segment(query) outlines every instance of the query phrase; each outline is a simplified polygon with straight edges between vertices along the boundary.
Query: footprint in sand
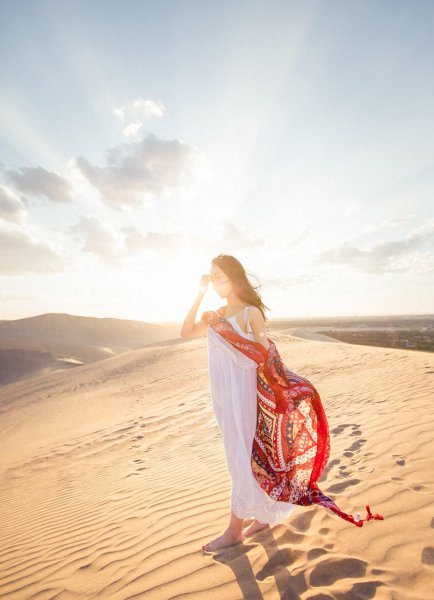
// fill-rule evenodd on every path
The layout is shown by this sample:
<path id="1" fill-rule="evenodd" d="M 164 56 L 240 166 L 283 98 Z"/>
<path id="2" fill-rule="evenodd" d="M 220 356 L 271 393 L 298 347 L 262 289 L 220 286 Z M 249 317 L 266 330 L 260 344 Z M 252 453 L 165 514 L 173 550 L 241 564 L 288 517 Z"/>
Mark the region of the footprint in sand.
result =
<path id="1" fill-rule="evenodd" d="M 319 480 L 320 484 L 327 480 L 327 477 L 332 468 L 340 463 L 340 459 L 334 459 L 329 462 L 324 470 L 324 471 Z"/>
<path id="2" fill-rule="evenodd" d="M 354 424 L 341 424 L 333 429 L 331 432 L 332 434 L 336 435 L 340 433 L 346 429 L 348 427 L 358 428 L 358 426 Z"/>
<path id="3" fill-rule="evenodd" d="M 420 492 L 425 493 L 432 493 L 432 489 L 428 487 L 421 484 L 417 484 L 413 485 L 406 489 L 411 489 L 411 490 Z M 398 482 L 404 482 L 406 481 L 402 478 L 398 477 L 391 477 L 391 480 Z M 433 520 L 430 527 L 434 527 L 434 517 Z"/>
<path id="4" fill-rule="evenodd" d="M 425 547 L 422 552 L 421 561 L 422 563 L 430 565 L 434 565 L 434 548 L 432 547 Z"/>
<path id="5" fill-rule="evenodd" d="M 431 493 L 432 491 L 431 489 L 425 486 L 420 484 L 417 484 L 411 487 L 414 491 L 418 491 L 426 493 Z"/>
<path id="6" fill-rule="evenodd" d="M 292 520 L 291 524 L 297 531 L 302 532 L 306 531 L 310 528 L 311 522 L 314 517 L 314 511 L 310 511 L 306 512 L 303 512 L 297 517 Z"/>
<path id="7" fill-rule="evenodd" d="M 367 440 L 363 438 L 361 438 L 353 442 L 353 443 L 348 450 L 348 451 L 353 452 L 357 452 L 363 445 Z"/>
<path id="8" fill-rule="evenodd" d="M 340 433 L 345 430 L 346 427 L 350 427 L 352 425 L 348 424 L 344 424 L 340 425 L 331 430 L 331 433 L 335 435 L 339 434 Z"/>
<path id="9" fill-rule="evenodd" d="M 274 576 L 279 570 L 295 563 L 303 557 L 304 551 L 299 551 L 292 549 L 281 549 L 275 553 L 269 561 L 260 569 L 256 575 L 256 580 L 262 581 L 268 577 Z"/>
<path id="10" fill-rule="evenodd" d="M 310 584 L 315 587 L 319 587 L 323 588 L 334 583 L 339 580 L 347 578 L 353 579 L 358 578 L 363 580 L 353 584 L 346 594 L 341 596 L 349 599 L 358 598 L 374 598 L 377 587 L 384 586 L 383 582 L 378 580 L 370 581 L 365 579 L 368 562 L 354 558 L 348 558 L 336 559 L 326 558 L 313 568 L 310 578 Z M 310 596 L 310 599 L 315 598 L 323 600 L 329 597 L 323 589 L 321 594 L 317 596 Z"/>
<path id="11" fill-rule="evenodd" d="M 307 560 L 310 561 L 315 559 L 322 555 L 327 554 L 327 552 L 324 548 L 320 547 L 316 547 L 318 548 L 312 548 L 307 554 Z"/>
<path id="12" fill-rule="evenodd" d="M 331 494 L 338 493 L 345 491 L 348 487 L 355 485 L 357 485 L 360 481 L 361 480 L 355 478 L 350 480 L 335 484 L 327 488 L 327 494 Z"/>
<path id="13" fill-rule="evenodd" d="M 312 571 L 310 578 L 310 583 L 312 586 L 319 587 L 328 586 L 343 578 L 365 578 L 367 567 L 367 562 L 354 558 L 345 558 L 341 559 L 327 558 L 315 566 Z"/>
<path id="14" fill-rule="evenodd" d="M 400 455 L 394 454 L 392 456 L 393 458 L 397 457 L 399 459 L 394 462 L 400 466 L 405 466 L 406 462 L 404 458 Z"/>

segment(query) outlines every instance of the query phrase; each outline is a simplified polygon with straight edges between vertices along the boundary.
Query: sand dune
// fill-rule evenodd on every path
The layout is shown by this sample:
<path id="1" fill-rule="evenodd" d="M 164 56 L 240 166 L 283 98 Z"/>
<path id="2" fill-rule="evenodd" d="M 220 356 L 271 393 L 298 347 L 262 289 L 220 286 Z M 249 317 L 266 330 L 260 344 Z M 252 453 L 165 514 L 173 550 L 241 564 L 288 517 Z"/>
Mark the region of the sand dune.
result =
<path id="1" fill-rule="evenodd" d="M 171 338 L 179 338 L 179 324 L 159 324 L 120 319 L 87 317 L 65 314 L 49 313 L 32 317 L 15 320 L 0 320 L 0 386 L 59 370 L 67 370 L 84 364 L 101 360 L 148 344 L 162 341 Z"/>
<path id="2" fill-rule="evenodd" d="M 343 343 L 334 338 L 317 332 L 312 329 L 304 327 L 298 327 L 296 328 L 292 328 L 288 330 L 285 330 L 285 332 L 294 337 L 297 337 L 308 340 L 329 342 L 334 343 Z"/>
<path id="3" fill-rule="evenodd" d="M 0 598 L 75 598 L 218 599 L 259 598 L 344 599 L 371 598 L 400 600 L 429 598 L 434 579 L 434 480 L 432 431 L 434 423 L 434 367 L 431 353 L 309 340 L 274 331 L 271 336 L 288 367 L 310 378 L 320 393 L 328 416 L 331 435 L 331 459 L 319 485 L 347 512 L 365 514 L 365 503 L 386 520 L 367 522 L 359 529 L 321 507 L 296 507 L 288 521 L 256 534 L 243 543 L 207 556 L 200 546 L 224 530 L 228 520 L 230 485 L 220 433 L 210 404 L 205 337 L 157 343 L 67 371 L 59 371 L 3 386 L 0 391 L 1 471 L 0 500 L 1 559 Z"/>

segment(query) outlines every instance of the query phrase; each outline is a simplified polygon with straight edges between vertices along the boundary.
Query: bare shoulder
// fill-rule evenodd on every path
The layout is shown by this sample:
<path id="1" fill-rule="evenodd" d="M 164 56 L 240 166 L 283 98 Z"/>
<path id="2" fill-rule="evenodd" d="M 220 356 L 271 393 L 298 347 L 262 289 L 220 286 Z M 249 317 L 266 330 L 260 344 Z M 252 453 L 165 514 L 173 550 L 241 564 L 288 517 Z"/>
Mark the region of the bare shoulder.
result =
<path id="1" fill-rule="evenodd" d="M 250 318 L 251 319 L 256 321 L 257 322 L 262 323 L 260 322 L 265 323 L 264 317 L 263 317 L 262 313 L 258 307 L 252 305 L 248 307 L 249 309 L 248 313 Z"/>

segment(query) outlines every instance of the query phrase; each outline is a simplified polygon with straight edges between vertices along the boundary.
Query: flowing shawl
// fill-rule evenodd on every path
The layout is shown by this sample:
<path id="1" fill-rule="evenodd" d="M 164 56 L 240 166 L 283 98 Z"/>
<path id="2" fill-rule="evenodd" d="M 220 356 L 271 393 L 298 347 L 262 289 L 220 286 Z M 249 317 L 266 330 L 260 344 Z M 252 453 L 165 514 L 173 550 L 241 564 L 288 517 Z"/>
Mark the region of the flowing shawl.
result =
<path id="1" fill-rule="evenodd" d="M 326 467 L 330 454 L 330 440 L 328 424 L 319 394 L 311 382 L 300 375 L 288 369 L 283 362 L 273 340 L 267 337 L 269 347 L 267 351 L 263 345 L 241 336 L 221 313 L 222 307 L 216 311 L 206 311 L 202 317 L 214 331 L 239 351 L 257 363 L 257 420 L 251 455 L 251 466 L 255 479 L 268 495 L 275 500 L 305 506 L 318 504 L 331 510 L 343 519 L 361 527 L 364 521 L 375 519 L 383 520 L 383 516 L 371 513 L 369 505 L 365 505 L 367 512 L 366 519 L 360 519 L 360 512 L 355 517 L 340 510 L 333 500 L 327 496 L 319 489 L 317 482 Z"/>

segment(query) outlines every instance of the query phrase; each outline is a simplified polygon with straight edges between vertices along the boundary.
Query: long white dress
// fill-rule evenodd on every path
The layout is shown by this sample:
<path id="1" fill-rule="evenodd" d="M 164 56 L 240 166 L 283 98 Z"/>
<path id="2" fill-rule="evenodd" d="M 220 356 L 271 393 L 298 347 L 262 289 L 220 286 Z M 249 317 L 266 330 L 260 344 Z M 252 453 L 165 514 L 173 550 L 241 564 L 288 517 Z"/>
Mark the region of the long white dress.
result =
<path id="1" fill-rule="evenodd" d="M 251 465 L 251 454 L 257 419 L 257 363 L 235 348 L 208 325 L 208 355 L 209 379 L 212 403 L 218 424 L 222 434 L 226 459 L 232 481 L 231 502 L 231 511 L 238 517 L 244 519 L 254 518 L 263 523 L 275 525 L 289 515 L 295 506 L 291 503 L 274 500 L 263 490 L 254 477 Z M 248 318 L 248 310 L 250 306 L 244 308 L 244 321 L 247 325 L 247 333 L 242 330 L 237 321 L 237 315 L 230 317 L 228 321 L 240 335 L 251 340 L 255 340 Z"/>

